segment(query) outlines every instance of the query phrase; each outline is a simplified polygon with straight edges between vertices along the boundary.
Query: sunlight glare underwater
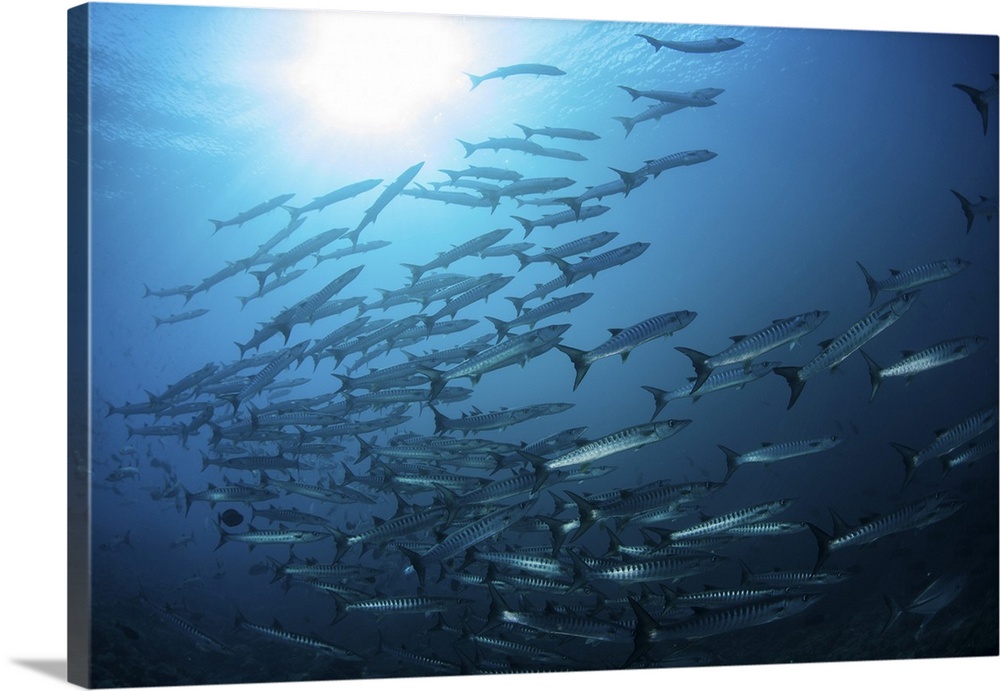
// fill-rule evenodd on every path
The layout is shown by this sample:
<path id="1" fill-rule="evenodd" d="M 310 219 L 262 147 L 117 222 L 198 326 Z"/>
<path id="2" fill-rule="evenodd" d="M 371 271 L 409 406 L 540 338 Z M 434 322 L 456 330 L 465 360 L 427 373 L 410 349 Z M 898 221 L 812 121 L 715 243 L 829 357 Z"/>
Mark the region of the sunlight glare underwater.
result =
<path id="1" fill-rule="evenodd" d="M 353 135 L 403 133 L 424 121 L 435 104 L 447 101 L 455 92 L 467 90 L 468 80 L 461 67 L 468 64 L 471 50 L 467 35 L 459 30 L 456 20 L 446 17 L 410 15 L 373 15 L 337 13 L 310 17 L 304 28 L 301 53 L 287 65 L 285 84 L 303 104 L 319 130 L 334 130 L 341 134 Z"/>

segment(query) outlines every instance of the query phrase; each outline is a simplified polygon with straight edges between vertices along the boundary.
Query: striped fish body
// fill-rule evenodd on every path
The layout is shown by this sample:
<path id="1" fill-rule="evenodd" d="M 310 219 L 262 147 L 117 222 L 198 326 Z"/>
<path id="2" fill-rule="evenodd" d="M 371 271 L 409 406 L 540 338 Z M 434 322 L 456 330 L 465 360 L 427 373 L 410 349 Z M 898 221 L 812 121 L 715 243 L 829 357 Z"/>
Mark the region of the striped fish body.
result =
<path id="1" fill-rule="evenodd" d="M 585 444 L 561 456 L 544 462 L 544 468 L 549 471 L 577 465 L 587 466 L 596 461 L 623 451 L 635 449 L 668 438 L 685 428 L 692 421 L 688 420 L 668 420 L 660 423 L 649 423 L 627 428 Z"/>
<path id="2" fill-rule="evenodd" d="M 564 312 L 568 312 L 584 303 L 592 297 L 594 293 L 582 292 L 560 298 L 556 298 L 533 309 L 523 309 L 520 315 L 514 319 L 506 322 L 492 317 L 487 317 L 494 325 L 497 330 L 497 337 L 499 343 L 511 329 L 521 326 L 527 326 L 532 329 L 537 322 L 545 318 Z"/>
<path id="3" fill-rule="evenodd" d="M 218 549 L 227 542 L 242 542 L 249 545 L 250 550 L 259 545 L 288 544 L 298 544 L 317 541 L 331 537 L 331 533 L 300 530 L 289 530 L 283 526 L 277 530 L 257 530 L 251 526 L 247 532 L 241 533 L 228 533 L 217 525 L 220 533 L 220 540 L 216 548 Z"/>
<path id="4" fill-rule="evenodd" d="M 237 609 L 234 628 L 246 628 L 285 643 L 296 645 L 307 648 L 316 652 L 330 655 L 344 660 L 357 661 L 361 660 L 360 656 L 352 652 L 316 638 L 285 630 L 276 619 L 272 627 L 255 624 L 246 620 L 242 613 Z"/>
<path id="5" fill-rule="evenodd" d="M 569 356 L 576 370 L 575 390 L 593 363 L 600 359 L 620 354 L 623 362 L 627 361 L 628 356 L 632 350 L 642 344 L 660 337 L 667 337 L 690 324 L 698 314 L 695 312 L 684 310 L 660 314 L 623 329 L 610 329 L 611 337 L 604 343 L 587 352 L 561 345 L 555 346 Z"/>
<path id="6" fill-rule="evenodd" d="M 668 531 L 665 546 L 675 541 L 704 536 L 727 531 L 735 527 L 765 520 L 785 510 L 791 503 L 792 499 L 780 499 L 747 507 L 713 518 L 705 520 L 694 526 L 680 530 Z"/>
<path id="7" fill-rule="evenodd" d="M 534 504 L 535 500 L 531 500 L 509 507 L 505 507 L 489 514 L 451 533 L 420 556 L 423 561 L 432 560 L 444 560 L 481 542 L 499 533 L 526 514 L 530 507 Z"/>
<path id="8" fill-rule="evenodd" d="M 927 460 L 938 458 L 945 455 L 997 425 L 998 407 L 994 405 L 979 410 L 964 419 L 952 427 L 938 431 L 935 440 L 917 452 L 901 444 L 890 443 L 901 454 L 906 470 L 906 478 L 904 482 L 904 486 L 908 483 L 916 469 Z"/>
<path id="9" fill-rule="evenodd" d="M 942 458 L 944 473 L 959 465 L 968 464 L 985 457 L 997 453 L 998 449 L 998 437 L 994 435 L 987 439 L 981 442 L 973 444 L 963 450 L 956 453 L 950 453 Z"/>
<path id="10" fill-rule="evenodd" d="M 761 588 L 711 589 L 700 592 L 675 594 L 668 600 L 668 607 L 686 607 L 712 609 L 737 607 L 766 600 L 788 596 L 788 587 L 773 587 L 771 588 Z"/>
<path id="11" fill-rule="evenodd" d="M 748 463 L 758 463 L 769 464 L 777 461 L 821 452 L 833 448 L 842 442 L 843 438 L 836 435 L 831 435 L 823 437 L 771 444 L 767 443 L 758 449 L 740 454 L 724 446 L 718 446 L 726 455 L 728 472 L 726 478 L 726 482 L 737 468 Z"/>
<path id="12" fill-rule="evenodd" d="M 624 585 L 628 584 L 680 579 L 707 571 L 721 563 L 719 558 L 712 556 L 669 556 L 632 561 L 592 570 L 587 574 L 587 579 L 616 581 Z"/>
<path id="13" fill-rule="evenodd" d="M 521 263 L 521 269 L 525 268 L 528 264 L 541 261 L 548 261 L 553 257 L 563 258 L 592 251 L 605 245 L 619 235 L 615 231 L 603 231 L 598 233 L 574 240 L 552 248 L 546 248 L 545 252 L 529 257 L 525 255 L 517 255 Z"/>
<path id="14" fill-rule="evenodd" d="M 644 166 L 633 172 L 634 176 L 652 175 L 655 179 L 661 172 L 675 167 L 692 165 L 710 160 L 718 155 L 713 152 L 706 150 L 690 150 L 675 153 L 656 159 L 646 161 Z"/>
<path id="15" fill-rule="evenodd" d="M 163 619 L 183 632 L 193 639 L 198 645 L 226 653 L 234 652 L 230 647 L 203 631 L 175 613 L 169 607 L 161 607 L 150 600 L 144 593 L 140 591 L 140 600 Z"/>
<path id="16" fill-rule="evenodd" d="M 612 267 L 621 265 L 638 257 L 644 253 L 651 243 L 636 242 L 593 256 L 572 264 L 560 259 L 554 261 L 563 273 L 567 286 L 587 275 L 594 277 L 601 271 Z"/>
<path id="17" fill-rule="evenodd" d="M 703 384 L 695 392 L 696 378 L 690 378 L 688 384 L 669 391 L 650 386 L 641 387 L 653 395 L 655 408 L 651 419 L 655 419 L 669 401 L 690 397 L 696 402 L 701 396 L 729 388 L 741 388 L 746 384 L 762 377 L 776 368 L 778 362 L 763 361 L 751 365 L 749 371 L 744 367 L 735 367 L 712 372 L 705 380 Z"/>
<path id="18" fill-rule="evenodd" d="M 658 640 L 695 639 L 702 638 L 765 624 L 800 613 L 817 601 L 822 596 L 813 592 L 753 602 L 741 606 L 717 610 L 711 610 L 674 624 L 661 627 L 657 634 Z"/>
<path id="19" fill-rule="evenodd" d="M 691 359 L 696 372 L 695 384 L 692 393 L 697 391 L 716 368 L 729 365 L 742 364 L 747 369 L 754 358 L 787 343 L 794 345 L 804 336 L 817 328 L 829 315 L 828 311 L 815 310 L 787 318 L 776 320 L 763 329 L 748 335 L 732 336 L 733 344 L 717 354 L 710 356 L 691 349 L 678 347 L 677 349 Z"/>
<path id="20" fill-rule="evenodd" d="M 928 525 L 927 521 L 944 502 L 945 492 L 940 492 L 906 505 L 896 510 L 873 519 L 853 528 L 849 527 L 834 513 L 835 530 L 834 535 L 830 536 L 813 524 L 807 523 L 817 540 L 819 551 L 816 565 L 817 569 L 832 552 L 849 547 L 870 544 L 884 537 Z"/>
<path id="21" fill-rule="evenodd" d="M 463 432 L 463 436 L 471 432 L 486 430 L 501 429 L 545 415 L 557 414 L 571 408 L 575 404 L 558 403 L 533 405 L 524 407 L 487 413 L 464 415 L 460 418 L 448 418 L 439 412 L 434 406 L 429 406 L 435 415 L 435 434 L 441 434 L 446 431 L 456 430 Z"/>
<path id="22" fill-rule="evenodd" d="M 517 363 L 526 363 L 529 358 L 552 347 L 570 326 L 569 323 L 544 327 L 515 336 L 483 350 L 451 369 L 444 372 L 426 369 L 420 371 L 430 377 L 432 384 L 431 388 L 432 398 L 435 398 L 447 382 L 459 378 L 468 378 L 475 384 L 487 372 Z"/>
<path id="23" fill-rule="evenodd" d="M 562 576 L 568 573 L 566 565 L 554 558 L 506 552 L 477 552 L 474 559 L 535 574 L 550 576 Z"/>
<path id="24" fill-rule="evenodd" d="M 868 366 L 872 389 L 870 400 L 873 399 L 884 378 L 889 377 L 906 377 L 907 383 L 918 374 L 965 358 L 979 350 L 989 339 L 979 336 L 973 336 L 947 340 L 916 352 L 904 351 L 903 359 L 892 365 L 882 368 L 862 350 L 862 354 Z"/>
<path id="25" fill-rule="evenodd" d="M 447 611 L 471 602 L 467 598 L 434 596 L 400 596 L 396 597 L 375 598 L 346 604 L 343 608 L 345 612 L 367 612 L 381 615 L 392 614 L 424 614 Z"/>
<path id="26" fill-rule="evenodd" d="M 860 262 L 856 262 L 863 273 L 870 292 L 870 305 L 873 305 L 879 292 L 899 292 L 909 291 L 924 285 L 942 280 L 954 275 L 968 266 L 970 262 L 957 258 L 939 260 L 918 266 L 904 271 L 890 270 L 890 277 L 879 281 L 873 278 Z"/>
<path id="27" fill-rule="evenodd" d="M 443 523 L 448 515 L 448 510 L 444 506 L 425 509 L 386 520 L 369 529 L 348 537 L 346 541 L 347 545 L 370 543 L 383 543 L 404 536 L 428 530 Z"/>
<path id="28" fill-rule="evenodd" d="M 834 369 L 848 357 L 904 315 L 914 303 L 919 291 L 906 292 L 874 309 L 838 337 L 824 343 L 822 351 L 811 360 L 801 367 L 778 367 L 773 371 L 786 379 L 791 391 L 788 410 L 794 405 L 808 379 L 821 371 Z"/>

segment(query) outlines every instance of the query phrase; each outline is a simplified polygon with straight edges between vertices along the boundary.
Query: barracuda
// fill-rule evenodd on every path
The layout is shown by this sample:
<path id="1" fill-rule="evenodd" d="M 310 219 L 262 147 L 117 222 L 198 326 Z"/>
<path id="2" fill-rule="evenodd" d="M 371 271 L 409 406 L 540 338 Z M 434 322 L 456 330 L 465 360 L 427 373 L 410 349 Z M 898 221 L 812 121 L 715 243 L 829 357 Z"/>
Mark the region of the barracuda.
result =
<path id="1" fill-rule="evenodd" d="M 680 347 L 675 348 L 691 360 L 696 373 L 696 378 L 691 393 L 696 393 L 716 368 L 729 365 L 743 364 L 745 371 L 749 371 L 751 362 L 754 358 L 787 343 L 793 348 L 802 337 L 816 329 L 829 315 L 828 311 L 815 310 L 787 318 L 773 321 L 771 325 L 751 334 L 731 337 L 733 344 L 717 354 L 710 356 L 693 349 Z"/>
<path id="2" fill-rule="evenodd" d="M 791 393 L 787 409 L 791 408 L 797 400 L 809 378 L 825 370 L 833 370 L 849 356 L 903 316 L 914 303 L 919 291 L 906 292 L 873 310 L 838 337 L 820 344 L 823 349 L 818 355 L 801 367 L 776 367 L 773 371 L 785 379 L 790 387 Z"/>
<path id="3" fill-rule="evenodd" d="M 234 625 L 234 629 L 246 628 L 256 632 L 270 637 L 282 642 L 301 646 L 316 652 L 332 656 L 343 660 L 360 662 L 362 658 L 358 655 L 350 651 L 314 637 L 300 634 L 285 630 L 276 619 L 271 627 L 263 626 L 249 622 L 237 607 Z"/>
<path id="4" fill-rule="evenodd" d="M 430 614 L 449 611 L 467 605 L 473 601 L 468 598 L 440 596 L 415 596 L 379 597 L 353 602 L 349 602 L 340 595 L 330 592 L 338 600 L 338 612 L 331 625 L 335 624 L 351 612 L 364 612 L 374 614 L 380 619 L 386 615 L 417 614 Z"/>
<path id="5" fill-rule="evenodd" d="M 638 661 L 656 642 L 683 639 L 688 640 L 702 638 L 765 624 L 798 614 L 817 602 L 823 595 L 815 593 L 805 593 L 750 603 L 742 606 L 716 610 L 709 610 L 679 622 L 661 625 L 633 599 L 629 600 L 635 612 L 637 621 L 634 633 L 634 650 L 623 666 L 627 667 Z"/>
<path id="6" fill-rule="evenodd" d="M 594 462 L 626 450 L 634 450 L 655 442 L 661 441 L 672 436 L 687 427 L 691 421 L 686 419 L 672 420 L 644 424 L 623 429 L 582 445 L 575 449 L 553 459 L 546 459 L 523 451 L 519 452 L 534 466 L 536 477 L 534 489 L 537 490 L 545 481 L 549 473 L 553 470 L 579 465 L 585 469 Z"/>
<path id="7" fill-rule="evenodd" d="M 540 328 L 515 336 L 483 350 L 449 370 L 442 372 L 428 368 L 419 369 L 431 382 L 431 399 L 436 398 L 447 383 L 453 379 L 469 378 L 475 385 L 486 372 L 514 364 L 525 364 L 530 358 L 553 347 L 565 331 L 570 328 L 570 324 L 560 324 Z"/>
<path id="8" fill-rule="evenodd" d="M 632 350 L 642 344 L 660 337 L 666 338 L 689 325 L 698 316 L 696 312 L 684 310 L 660 314 L 623 329 L 609 329 L 612 337 L 600 345 L 588 351 L 573 348 L 559 344 L 556 347 L 570 358 L 574 365 L 576 373 L 573 389 L 576 390 L 592 364 L 600 359 L 620 354 L 623 363 L 627 361 L 629 355 Z"/>
<path id="9" fill-rule="evenodd" d="M 239 213 L 231 219 L 223 221 L 213 219 L 209 219 L 215 226 L 213 233 L 217 232 L 224 227 L 233 225 L 240 226 L 244 223 L 252 219 L 262 215 L 280 206 L 295 196 L 294 192 L 280 195 L 259 204 L 246 211 Z"/>
<path id="10" fill-rule="evenodd" d="M 856 262 L 863 273 L 870 293 L 870 305 L 874 305 L 878 293 L 882 291 L 897 292 L 904 292 L 934 282 L 943 280 L 956 274 L 968 266 L 970 262 L 957 258 L 939 260 L 904 271 L 890 270 L 891 276 L 881 281 L 875 280 L 860 262 Z"/>
<path id="11" fill-rule="evenodd" d="M 870 401 L 872 401 L 884 378 L 904 376 L 907 384 L 918 374 L 937 367 L 964 359 L 979 350 L 989 339 L 979 336 L 974 336 L 947 340 L 920 351 L 903 351 L 903 360 L 882 369 L 864 350 L 860 351 L 868 366 L 872 389 Z"/>
<path id="12" fill-rule="evenodd" d="M 777 443 L 766 443 L 759 449 L 741 454 L 721 445 L 718 446 L 726 456 L 727 468 L 727 474 L 723 482 L 727 482 L 735 471 L 743 465 L 751 463 L 761 463 L 766 465 L 777 461 L 821 452 L 833 448 L 842 442 L 843 438 L 836 435 L 831 435 L 818 438 Z"/>
<path id="13" fill-rule="evenodd" d="M 421 554 L 401 548 L 411 562 L 411 566 L 407 567 L 406 573 L 416 572 L 422 586 L 424 582 L 426 564 L 433 561 L 443 561 L 505 530 L 512 524 L 524 516 L 537 500 L 531 499 L 515 505 L 499 509 L 452 532 Z"/>
<path id="14" fill-rule="evenodd" d="M 908 485 L 918 467 L 928 460 L 941 457 L 996 426 L 998 418 L 998 406 L 992 405 L 976 411 L 952 427 L 937 431 L 935 440 L 918 451 L 901 444 L 889 442 L 902 457 L 906 472 L 903 484 L 904 488 Z"/>
<path id="15" fill-rule="evenodd" d="M 433 405 L 428 405 L 434 414 L 435 426 L 435 434 L 442 434 L 447 431 L 461 431 L 464 436 L 471 432 L 475 432 L 487 430 L 501 430 L 513 425 L 535 419 L 542 416 L 558 414 L 571 408 L 576 404 L 566 403 L 545 403 L 486 413 L 480 413 L 475 407 L 472 414 L 464 415 L 460 418 L 449 418 L 440 413 Z"/>
<path id="16" fill-rule="evenodd" d="M 586 275 L 590 275 L 595 278 L 599 272 L 613 267 L 622 265 L 639 257 L 650 247 L 650 243 L 644 242 L 634 242 L 582 260 L 572 264 L 561 259 L 553 257 L 552 261 L 558 266 L 566 280 L 566 285 L 570 285 Z"/>
<path id="17" fill-rule="evenodd" d="M 202 646 L 229 654 L 234 652 L 229 646 L 214 638 L 175 613 L 170 607 L 161 607 L 150 600 L 140 588 L 139 597 L 143 603 L 163 619 L 186 634 L 194 640 L 198 646 Z"/>
<path id="18" fill-rule="evenodd" d="M 953 511 L 940 511 L 944 506 L 945 492 L 939 492 L 908 504 L 896 510 L 870 520 L 852 529 L 831 509 L 831 514 L 834 521 L 834 534 L 831 536 L 812 523 L 806 523 L 816 538 L 818 548 L 818 554 L 814 572 L 824 563 L 831 553 L 845 548 L 870 544 L 884 537 L 909 530 L 921 528 L 950 516 Z"/>
<path id="19" fill-rule="evenodd" d="M 536 227 L 549 227 L 554 229 L 558 225 L 585 220 L 599 216 L 609 211 L 610 207 L 602 205 L 592 205 L 584 207 L 575 206 L 570 210 L 550 214 L 534 220 L 514 215 L 511 216 L 523 226 L 525 239 Z"/>
<path id="20" fill-rule="evenodd" d="M 654 179 L 661 173 L 672 168 L 693 165 L 711 160 L 719 155 L 714 152 L 702 149 L 704 150 L 691 150 L 678 152 L 655 159 L 646 160 L 644 165 L 635 171 L 629 172 L 613 168 L 611 169 L 619 174 L 625 184 L 625 197 L 637 184 L 637 180 L 643 177 L 651 175 Z M 665 112 L 671 112 L 666 108 L 674 104 L 663 104 L 651 107 L 647 113 L 651 111 L 656 112 L 661 109 Z M 632 118 L 632 125 L 636 122 L 638 118 Z M 640 114 L 639 118 L 645 119 Z"/>
<path id="21" fill-rule="evenodd" d="M 642 388 L 653 395 L 655 408 L 650 420 L 655 420 L 665 406 L 671 401 L 689 397 L 696 403 L 701 396 L 729 388 L 741 388 L 748 383 L 756 380 L 775 369 L 777 362 L 762 361 L 751 365 L 749 372 L 743 367 L 737 367 L 713 372 L 699 389 L 697 393 L 694 392 L 695 378 L 689 378 L 688 384 L 669 391 L 650 386 L 643 385 Z"/>
<path id="22" fill-rule="evenodd" d="M 436 258 L 423 265 L 401 264 L 411 272 L 411 287 L 416 284 L 423 274 L 436 268 L 446 268 L 453 262 L 468 256 L 477 254 L 484 249 L 495 244 L 504 238 L 511 232 L 512 228 L 501 228 L 483 234 L 461 244 L 448 251 L 439 253 Z"/>
<path id="23" fill-rule="evenodd" d="M 331 533 L 301 530 L 290 530 L 282 524 L 277 530 L 259 530 L 250 525 L 247 532 L 241 533 L 232 533 L 224 531 L 219 523 L 215 523 L 220 535 L 220 540 L 216 548 L 217 551 L 226 542 L 242 542 L 248 545 L 251 552 L 257 545 L 287 544 L 292 545 L 318 541 L 331 537 Z"/>
<path id="24" fill-rule="evenodd" d="M 266 487 L 246 485 L 235 485 L 218 487 L 209 482 L 207 489 L 196 493 L 192 493 L 182 486 L 181 488 L 184 495 L 186 507 L 185 514 L 186 517 L 193 502 L 198 501 L 207 501 L 212 509 L 216 503 L 231 502 L 251 503 L 276 498 L 278 493 Z"/>
<path id="25" fill-rule="evenodd" d="M 698 538 L 730 530 L 735 527 L 741 526 L 765 520 L 774 516 L 788 508 L 793 500 L 788 498 L 758 504 L 705 520 L 691 527 L 677 530 L 664 530 L 656 531 L 664 536 L 664 547 L 668 546 L 673 542 L 693 538 Z"/>
<path id="26" fill-rule="evenodd" d="M 527 326 L 532 329 L 537 322 L 545 318 L 564 312 L 568 312 L 584 303 L 592 297 L 594 293 L 582 292 L 560 298 L 556 298 L 533 309 L 524 309 L 519 316 L 512 320 L 505 321 L 492 317 L 486 317 L 495 327 L 497 331 L 497 339 L 498 343 L 506 336 L 511 329 L 521 326 Z"/>
<path id="27" fill-rule="evenodd" d="M 551 261 L 552 257 L 563 258 L 588 252 L 602 247 L 617 237 L 620 233 L 612 231 L 604 231 L 584 237 L 551 248 L 544 248 L 544 252 L 530 256 L 520 253 L 515 253 L 521 265 L 519 270 L 523 269 L 532 263 Z"/>

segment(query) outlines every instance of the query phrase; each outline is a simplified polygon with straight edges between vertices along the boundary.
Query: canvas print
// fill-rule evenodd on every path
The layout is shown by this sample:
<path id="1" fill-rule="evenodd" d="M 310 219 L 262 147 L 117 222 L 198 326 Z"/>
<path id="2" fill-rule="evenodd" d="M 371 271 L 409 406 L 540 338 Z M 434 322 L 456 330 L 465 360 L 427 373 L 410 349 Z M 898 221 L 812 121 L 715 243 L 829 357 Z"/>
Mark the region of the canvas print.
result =
<path id="1" fill-rule="evenodd" d="M 997 36 L 93 3 L 69 10 L 70 254 L 70 679 L 91 688 L 987 656 L 998 655 L 998 407 Z"/>

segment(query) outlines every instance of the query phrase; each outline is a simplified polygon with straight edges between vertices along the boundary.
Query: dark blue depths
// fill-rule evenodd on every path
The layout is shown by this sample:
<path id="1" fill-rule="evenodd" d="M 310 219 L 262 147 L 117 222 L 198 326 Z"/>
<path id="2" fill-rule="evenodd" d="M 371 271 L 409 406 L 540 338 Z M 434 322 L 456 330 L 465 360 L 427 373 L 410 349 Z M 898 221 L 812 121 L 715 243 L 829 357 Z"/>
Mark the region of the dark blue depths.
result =
<path id="1" fill-rule="evenodd" d="M 475 20 L 460 25 L 484 52 L 460 69 L 481 77 L 502 65 L 522 68 L 460 87 L 406 133 L 328 136 L 288 121 L 290 109 L 227 77 L 223 66 L 291 51 L 279 38 L 303 18 L 295 13 L 95 6 L 93 23 L 93 684 L 99 687 L 521 671 L 997 655 L 997 224 L 996 90 L 985 121 L 961 83 L 987 91 L 996 71 L 996 38 L 724 27 Z M 796 342 L 754 354 L 763 375 L 738 387 L 671 398 L 654 420 L 691 420 L 676 435 L 564 469 L 586 473 L 570 481 L 539 467 L 576 447 L 650 422 L 655 400 L 643 386 L 678 394 L 696 373 L 678 346 L 713 355 L 777 320 L 818 310 L 829 314 Z M 511 327 L 503 342 L 560 323 L 568 328 L 471 379 L 440 377 L 477 349 L 388 386 L 437 395 L 435 403 L 367 401 L 369 390 L 333 376 L 356 377 L 479 339 L 478 353 L 499 343 L 493 323 L 518 317 L 514 299 L 564 275 L 571 284 L 524 302 L 527 309 L 581 292 L 593 293 L 570 310 Z M 835 436 L 832 448 L 733 469 L 727 481 L 666 517 L 603 516 L 575 540 L 573 522 L 604 493 L 726 479 L 727 453 Z M 872 304 L 860 263 L 877 279 L 952 257 L 971 262 L 953 275 L 926 282 L 904 312 L 879 316 L 858 352 L 852 343 L 831 373 L 821 366 L 791 406 L 789 383 L 770 368 L 803 366 L 873 310 L 906 293 L 887 284 Z M 376 306 L 387 292 L 410 287 L 415 267 L 499 227 L 512 231 L 421 275 L 497 276 L 480 295 Z M 748 575 L 815 571 L 840 575 L 836 584 L 782 585 L 766 597 L 772 615 L 757 615 L 748 603 L 693 609 L 682 597 L 741 586 Z M 571 186 L 514 197 L 441 184 L 471 206 L 426 193 L 470 165 L 514 170 L 526 178 L 569 177 Z M 776 499 L 793 500 L 773 518 L 797 529 L 781 535 L 712 533 L 696 546 L 682 547 L 678 531 Z M 309 347 L 361 316 L 355 339 L 384 323 L 418 327 L 448 304 L 435 326 L 470 320 L 456 333 L 389 341 L 377 336 L 353 350 L 340 339 L 298 362 L 283 347 Z M 567 535 L 554 552 L 563 574 L 541 580 L 576 585 L 568 594 L 510 581 L 527 572 L 485 562 L 491 551 L 550 558 L 557 539 L 531 521 L 543 517 Z M 870 373 L 943 341 L 975 335 L 987 340 L 954 360 L 907 378 L 886 373 L 873 398 Z M 681 310 L 695 313 L 664 337 L 650 325 L 580 375 L 563 348 L 590 352 L 617 330 Z M 512 216 L 534 220 L 572 208 L 570 204 L 533 205 L 539 199 L 575 198 L 592 186 L 629 180 L 635 187 L 582 203 L 609 207 L 585 220 L 526 226 Z M 697 570 L 620 584 L 601 569 L 674 555 L 702 556 Z M 529 241 L 528 257 L 601 231 L 618 233 L 602 247 L 526 263 L 494 246 Z M 314 198 L 365 180 L 379 180 L 352 196 L 297 215 L 304 223 L 262 256 L 254 254 Z M 359 608 L 374 598 L 451 597 L 440 613 L 373 613 Z M 409 434 L 481 444 L 423 460 L 398 455 Z M 556 402 L 573 405 L 497 429 L 464 416 Z M 659 101 L 617 87 L 712 100 L 623 125 Z M 408 510 L 430 518 L 386 541 L 350 539 Z M 733 36 L 743 44 L 718 52 L 683 52 L 636 36 L 684 41 Z M 460 498 L 478 486 L 528 477 L 519 493 L 489 505 Z M 491 137 L 511 138 L 577 154 L 462 149 Z M 571 428 L 585 428 L 577 443 L 522 456 L 514 448 Z M 285 267 L 270 262 L 332 227 L 346 233 Z M 210 378 L 241 360 L 264 356 L 238 376 L 265 375 L 221 392 Z M 903 446 L 920 452 L 943 430 L 958 443 L 906 469 Z M 488 525 L 445 555 L 426 552 L 477 519 Z M 290 470 L 222 467 L 240 457 L 281 455 Z M 290 576 L 290 566 L 335 564 L 361 569 L 347 575 Z M 964 583 L 925 604 L 921 595 L 936 579 L 964 575 Z M 198 492 L 240 486 L 246 501 L 209 503 Z M 601 253 L 648 242 L 636 257 L 600 266 Z M 979 458 L 943 471 L 948 459 L 990 439 Z M 527 501 L 522 518 L 482 519 L 483 513 Z M 884 533 L 834 546 L 851 528 L 883 526 Z M 355 266 L 363 269 L 332 294 L 305 301 Z M 241 545 L 252 531 L 278 531 L 278 544 Z M 352 297 L 355 303 L 309 324 L 315 310 Z M 704 150 L 715 155 L 685 164 L 659 158 Z M 958 195 L 982 203 L 970 226 Z M 992 406 L 992 416 L 970 432 L 963 421 Z M 589 258 L 599 263 L 593 279 L 572 269 Z M 775 602 L 821 594 L 802 610 Z M 315 417 L 269 421 L 267 410 Z M 260 516 L 269 507 L 311 514 L 303 515 Z M 294 529 L 317 541 L 288 546 Z M 529 130 L 572 128 L 553 138 Z M 301 272 L 270 293 L 272 281 Z"/>

